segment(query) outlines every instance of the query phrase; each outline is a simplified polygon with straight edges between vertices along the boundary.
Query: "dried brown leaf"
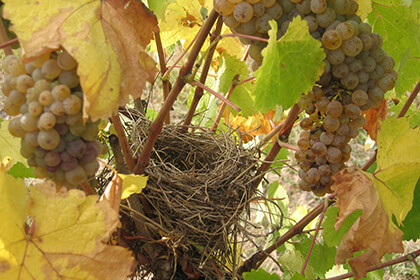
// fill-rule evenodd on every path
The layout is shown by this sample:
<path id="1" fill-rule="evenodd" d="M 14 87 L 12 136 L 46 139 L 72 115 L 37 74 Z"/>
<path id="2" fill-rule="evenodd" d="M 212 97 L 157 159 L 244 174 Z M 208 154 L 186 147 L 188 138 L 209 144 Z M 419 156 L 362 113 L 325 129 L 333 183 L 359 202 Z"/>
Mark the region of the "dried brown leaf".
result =
<path id="1" fill-rule="evenodd" d="M 348 168 L 333 176 L 335 183 L 331 189 L 337 192 L 337 205 L 339 209 L 338 217 L 334 228 L 338 229 L 349 215 L 357 210 L 362 210 L 363 214 L 356 221 L 350 229 L 344 236 L 338 248 L 335 260 L 337 264 L 344 264 L 348 259 L 356 278 L 366 277 L 367 267 L 379 264 L 381 259 L 386 253 L 399 252 L 403 252 L 402 241 L 402 237 L 403 233 L 393 224 L 384 208 L 379 195 L 370 178 L 360 170 L 356 168 Z M 363 253 L 353 258 L 353 253 L 365 250 Z"/>
<path id="2" fill-rule="evenodd" d="M 380 123 L 381 122 L 386 118 L 388 111 L 388 107 L 387 100 L 383 99 L 379 107 L 374 109 L 375 108 L 372 108 L 368 110 L 363 112 L 364 115 L 366 120 L 366 125 L 365 123 L 364 128 L 372 139 L 376 141 L 377 137 L 377 133 L 381 126 Z"/>

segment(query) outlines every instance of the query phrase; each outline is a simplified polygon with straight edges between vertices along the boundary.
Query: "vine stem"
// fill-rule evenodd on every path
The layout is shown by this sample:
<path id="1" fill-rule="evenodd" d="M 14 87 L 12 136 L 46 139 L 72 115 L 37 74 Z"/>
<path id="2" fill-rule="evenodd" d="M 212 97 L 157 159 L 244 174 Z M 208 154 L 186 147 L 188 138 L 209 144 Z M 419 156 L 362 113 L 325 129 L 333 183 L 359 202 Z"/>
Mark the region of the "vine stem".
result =
<path id="1" fill-rule="evenodd" d="M 192 81 L 188 84 L 202 88 L 202 89 L 207 91 L 231 107 L 235 110 L 239 112 L 241 109 L 229 100 L 219 93 L 215 91 L 198 81 Z"/>
<path id="2" fill-rule="evenodd" d="M 179 94 L 186 84 L 186 80 L 192 69 L 195 61 L 211 29 L 219 14 L 213 9 L 199 31 L 194 46 L 193 46 L 187 59 L 182 68 L 180 69 L 178 77 L 156 118 L 152 123 L 150 127 L 149 134 L 142 151 L 133 170 L 135 174 L 144 174 L 144 169 L 149 163 L 152 150 L 158 136 L 162 129 L 164 120 L 167 114 L 172 107 Z"/>
<path id="3" fill-rule="evenodd" d="M 301 271 L 301 275 L 304 275 L 310 257 L 315 243 L 317 237 L 324 217 L 324 215 L 329 205 L 327 201 L 325 199 L 324 203 L 324 207 L 319 219 L 319 221 L 314 234 L 309 250 L 307 255 L 303 266 Z"/>
<path id="4" fill-rule="evenodd" d="M 408 110 L 411 105 L 415 99 L 418 94 L 420 90 L 420 79 L 416 84 L 414 88 L 410 94 L 407 100 L 403 106 L 397 117 L 398 118 L 404 117 Z M 364 171 L 365 171 L 376 161 L 377 151 L 375 151 L 375 154 L 360 168 Z"/>
<path id="5" fill-rule="evenodd" d="M 302 233 L 303 229 L 313 220 L 324 211 L 325 204 L 330 205 L 333 203 L 331 197 L 324 202 L 323 202 L 318 205 L 313 209 L 304 217 L 284 234 L 276 240 L 276 242 L 267 248 L 259 251 L 245 261 L 238 271 L 241 276 L 243 272 L 248 272 L 252 269 L 257 269 L 265 260 L 272 252 L 282 245 L 287 241 L 297 234 Z"/>
<path id="6" fill-rule="evenodd" d="M 4 49 L 20 41 L 16 38 L 5 42 L 1 44 L 0 45 L 0 49 Z M 14 52 L 10 53 L 13 54 L 13 53 Z"/>
<path id="7" fill-rule="evenodd" d="M 420 254 L 420 249 L 417 250 L 412 252 L 401 257 L 384 262 L 376 266 L 372 266 L 367 269 L 367 272 L 369 272 L 383 268 L 390 266 L 407 261 L 415 261 L 415 258 L 419 256 Z M 351 277 L 354 275 L 353 272 L 349 272 L 341 275 L 324 279 L 322 280 L 337 280 L 346 279 Z"/>
<path id="8" fill-rule="evenodd" d="M 231 34 L 225 34 L 221 35 L 221 38 L 234 37 L 240 37 L 253 40 L 260 41 L 268 43 L 268 39 L 267 39 L 260 37 L 249 35 L 233 33 L 229 33 Z"/>
<path id="9" fill-rule="evenodd" d="M 159 60 L 160 68 L 160 72 L 162 76 L 164 75 L 168 68 L 166 64 L 165 55 L 165 53 L 163 48 L 161 39 L 159 30 L 158 32 L 154 32 L 155 42 L 157 50 Z M 164 102 L 169 94 L 170 84 L 168 79 L 162 79 L 163 99 Z M 170 123 L 170 111 L 169 111 L 166 116 L 165 121 L 166 125 Z"/>
<path id="10" fill-rule="evenodd" d="M 12 40 L 9 41 L 9 40 L 6 29 L 4 25 L 3 21 L 0 21 L 0 40 L 2 48 L 4 49 L 5 55 L 9 55 L 13 54 L 12 48 L 9 46 L 11 45 L 19 41 L 18 40 L 17 38 L 16 38 Z M 9 45 L 5 45 L 8 43 L 13 41 L 16 41 Z"/>
<path id="11" fill-rule="evenodd" d="M 135 167 L 135 163 L 132 151 L 131 152 L 130 146 L 126 137 L 123 125 L 122 124 L 118 113 L 112 115 L 110 119 L 112 123 L 113 124 L 121 147 L 128 169 L 132 171 Z"/>
<path id="12" fill-rule="evenodd" d="M 212 61 L 214 52 L 217 46 L 217 41 L 215 41 L 220 34 L 222 29 L 223 23 L 222 17 L 220 15 L 216 24 L 216 27 L 210 38 L 211 46 L 207 54 L 199 81 L 200 83 L 205 84 L 208 74 Z M 186 132 L 187 128 L 191 123 L 193 117 L 197 108 L 199 102 L 203 95 L 203 91 L 204 91 L 202 87 L 196 87 L 193 99 L 184 121 L 183 126 L 180 132 Z M 215 42 L 215 44 L 211 43 Z"/>

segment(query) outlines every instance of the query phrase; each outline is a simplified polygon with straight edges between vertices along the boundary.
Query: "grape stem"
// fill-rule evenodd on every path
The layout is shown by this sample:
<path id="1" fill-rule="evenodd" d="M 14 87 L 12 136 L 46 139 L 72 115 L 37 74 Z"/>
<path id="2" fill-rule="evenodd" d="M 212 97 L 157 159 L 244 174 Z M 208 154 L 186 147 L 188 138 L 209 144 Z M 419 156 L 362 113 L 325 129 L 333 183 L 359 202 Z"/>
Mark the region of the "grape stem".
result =
<path id="1" fill-rule="evenodd" d="M 398 118 L 404 117 L 408 110 L 411 105 L 417 96 L 420 90 L 420 79 L 416 84 L 413 90 L 410 94 L 407 100 L 403 106 L 397 117 Z M 375 154 L 360 168 L 364 171 L 365 171 L 376 161 L 377 151 L 375 151 Z"/>
<path id="2" fill-rule="evenodd" d="M 221 94 L 215 91 L 198 81 L 192 81 L 188 83 L 194 86 L 201 87 L 202 89 L 207 91 L 225 103 L 231 107 L 236 111 L 241 111 L 241 109 L 226 98 Z"/>
<path id="3" fill-rule="evenodd" d="M 216 27 L 211 36 L 210 41 L 212 45 L 208 51 L 203 67 L 199 81 L 200 83 L 205 84 L 208 74 L 212 62 L 214 51 L 216 50 L 217 42 L 214 44 L 212 44 L 220 34 L 223 24 L 222 16 L 221 18 L 220 15 L 216 24 Z M 203 95 L 204 88 L 200 87 L 196 87 L 193 99 L 184 121 L 183 126 L 181 132 L 184 133 L 186 132 L 187 128 L 191 123 L 193 117 L 197 108 L 199 102 Z"/>
<path id="4" fill-rule="evenodd" d="M 19 42 L 17 38 L 13 39 L 4 43 L 0 44 L 0 49 L 5 49 L 10 46 L 18 42 Z M 6 54 L 8 55 L 7 52 Z M 12 52 L 11 54 L 13 54 Z"/>
<path id="5" fill-rule="evenodd" d="M 165 53 L 163 48 L 161 39 L 160 34 L 160 32 L 154 32 L 155 41 L 159 60 L 160 68 L 160 72 L 162 76 L 163 76 L 168 69 L 167 65 L 166 64 Z M 163 99 L 164 102 L 169 93 L 170 87 L 170 83 L 168 79 L 162 79 Z M 170 113 L 169 111 L 165 119 L 165 123 L 168 124 L 170 123 Z"/>
<path id="6" fill-rule="evenodd" d="M 213 9 L 199 31 L 193 47 L 192 47 L 188 58 L 181 69 L 180 69 L 178 77 L 156 118 L 151 124 L 148 138 L 133 170 L 135 174 L 143 174 L 145 166 L 149 165 L 151 153 L 155 142 L 162 129 L 164 120 L 167 114 L 172 107 L 179 94 L 186 84 L 186 77 L 190 75 L 195 61 L 210 31 L 218 16 L 218 13 Z"/>
<path id="7" fill-rule="evenodd" d="M 135 163 L 132 151 L 131 152 L 130 146 L 126 137 L 124 129 L 120 119 L 119 114 L 113 114 L 110 119 L 115 128 L 120 145 L 126 162 L 127 166 L 129 170 L 133 170 L 135 166 Z"/>
<path id="8" fill-rule="evenodd" d="M 240 37 L 253 40 L 260 41 L 268 43 L 268 39 L 267 39 L 260 37 L 249 35 L 235 33 L 232 33 L 228 34 L 224 34 L 220 36 L 221 38 L 234 37 Z"/>
<path id="9" fill-rule="evenodd" d="M 317 237 L 324 217 L 324 215 L 329 205 L 329 204 L 326 199 L 324 202 L 324 208 L 320 216 L 319 221 L 316 228 L 311 244 L 307 255 L 303 266 L 301 271 L 301 275 L 304 275 L 310 257 Z"/>
<path id="10" fill-rule="evenodd" d="M 415 261 L 415 257 L 416 259 L 420 254 L 420 249 L 417 250 L 412 252 L 398 258 L 387 261 L 375 266 L 372 266 L 367 269 L 367 272 L 369 272 L 397 264 L 400 263 L 408 261 Z M 337 280 L 346 279 L 351 277 L 354 275 L 353 272 L 349 272 L 344 274 L 324 279 L 322 280 Z"/>

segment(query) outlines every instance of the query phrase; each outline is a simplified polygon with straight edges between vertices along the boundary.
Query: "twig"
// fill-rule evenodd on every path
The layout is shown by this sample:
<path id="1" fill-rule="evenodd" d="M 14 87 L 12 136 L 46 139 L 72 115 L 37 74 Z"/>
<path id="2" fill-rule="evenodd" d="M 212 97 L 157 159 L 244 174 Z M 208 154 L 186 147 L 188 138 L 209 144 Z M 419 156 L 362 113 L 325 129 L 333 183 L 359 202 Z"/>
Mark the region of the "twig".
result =
<path id="1" fill-rule="evenodd" d="M 182 129 L 182 132 L 186 132 L 187 128 L 191 123 L 193 117 L 197 108 L 198 104 L 200 100 L 203 95 L 203 87 L 196 87 L 193 99 L 184 121 Z M 200 83 L 205 84 L 208 74 L 213 58 L 214 50 L 215 52 L 217 45 L 217 41 L 209 50 L 207 54 L 206 59 L 204 63 L 202 72 L 199 81 Z M 223 21 L 220 15 L 216 25 L 216 27 L 210 38 L 210 42 L 214 42 L 220 34 L 223 25 Z"/>
<path id="2" fill-rule="evenodd" d="M 268 43 L 268 39 L 267 39 L 260 37 L 249 35 L 233 33 L 229 33 L 231 34 L 225 34 L 221 35 L 221 38 L 234 37 L 240 37 L 249 39 L 253 40 L 260 41 Z"/>
<path id="3" fill-rule="evenodd" d="M 411 105 L 415 99 L 418 94 L 420 90 L 420 79 L 415 86 L 413 90 L 410 94 L 407 100 L 403 106 L 397 117 L 398 118 L 404 117 L 408 110 Z M 377 151 L 375 151 L 375 154 L 363 165 L 361 169 L 364 171 L 365 171 L 376 161 Z"/>
<path id="4" fill-rule="evenodd" d="M 8 47 L 18 42 L 19 42 L 17 38 L 13 39 L 4 43 L 0 44 L 0 49 L 3 49 Z M 12 52 L 11 54 L 13 54 Z"/>
<path id="5" fill-rule="evenodd" d="M 205 90 L 207 91 L 225 103 L 231 107 L 235 110 L 239 112 L 241 109 L 230 101 L 231 100 L 226 99 L 224 96 L 219 93 L 218 93 L 205 85 L 197 81 L 192 81 L 188 83 L 194 86 L 200 87 Z"/>
<path id="6" fill-rule="evenodd" d="M 133 170 L 135 165 L 134 157 L 125 134 L 124 129 L 119 116 L 118 113 L 111 116 L 111 121 L 114 126 L 119 142 L 121 146 L 122 152 L 123 152 L 126 163 L 129 170 Z"/>
<path id="7" fill-rule="evenodd" d="M 324 200 L 324 208 L 320 216 L 318 224 L 314 235 L 307 255 L 303 266 L 301 271 L 301 275 L 304 275 L 305 271 L 306 268 L 309 261 L 310 256 L 312 252 L 313 248 L 314 245 L 320 229 L 324 216 L 325 212 L 327 209 L 329 205 L 326 200 L 325 202 Z"/>
<path id="8" fill-rule="evenodd" d="M 297 223 L 284 234 L 276 240 L 274 244 L 264 250 L 260 250 L 244 262 L 242 266 L 238 269 L 240 275 L 244 272 L 248 272 L 252 269 L 257 269 L 265 260 L 270 254 L 283 244 L 294 236 L 302 232 L 305 227 L 320 214 L 324 211 L 325 205 L 326 202 L 323 202 L 318 205 Z M 328 205 L 332 204 L 332 199 L 327 200 Z"/>
<path id="9" fill-rule="evenodd" d="M 116 167 L 118 173 L 126 174 L 130 173 L 124 161 L 124 157 L 120 146 L 118 137 L 116 135 L 112 134 L 111 134 L 108 139 L 113 153 Z"/>
<path id="10" fill-rule="evenodd" d="M 18 40 L 17 38 L 16 38 L 12 40 L 9 41 L 9 40 L 6 29 L 2 20 L 0 22 L 0 38 L 1 48 L 3 48 L 5 53 L 5 55 L 12 55 L 13 53 L 12 48 L 9 46 L 11 45 L 19 41 Z M 4 45 L 12 41 L 14 40 L 16 41 L 9 45 Z"/>
<path id="11" fill-rule="evenodd" d="M 190 74 L 195 61 L 203 44 L 207 37 L 210 30 L 218 16 L 218 14 L 213 8 L 197 35 L 197 38 L 188 58 L 181 69 L 180 69 L 178 77 L 156 118 L 151 124 L 149 134 L 142 151 L 135 166 L 134 171 L 135 174 L 144 174 L 144 169 L 149 163 L 152 150 L 155 142 L 162 129 L 164 120 L 168 112 L 171 108 L 186 83 L 186 77 Z"/>
<path id="12" fill-rule="evenodd" d="M 158 55 L 159 58 L 160 70 L 162 77 L 168 69 L 166 64 L 165 55 L 161 40 L 160 33 L 158 32 L 154 32 L 155 41 Z M 162 79 L 163 96 L 163 100 L 164 100 L 168 97 L 170 87 L 170 83 L 168 79 Z M 165 119 L 165 123 L 169 124 L 170 122 L 170 111 L 169 111 Z"/>
<path id="13" fill-rule="evenodd" d="M 407 261 L 411 261 L 420 255 L 420 249 L 417 250 L 412 252 L 408 254 L 395 259 L 390 260 L 382 263 L 376 266 L 370 266 L 367 270 L 367 272 L 369 272 L 400 263 Z M 349 272 L 341 275 L 324 279 L 322 280 L 339 280 L 349 278 L 353 276 L 353 272 Z"/>

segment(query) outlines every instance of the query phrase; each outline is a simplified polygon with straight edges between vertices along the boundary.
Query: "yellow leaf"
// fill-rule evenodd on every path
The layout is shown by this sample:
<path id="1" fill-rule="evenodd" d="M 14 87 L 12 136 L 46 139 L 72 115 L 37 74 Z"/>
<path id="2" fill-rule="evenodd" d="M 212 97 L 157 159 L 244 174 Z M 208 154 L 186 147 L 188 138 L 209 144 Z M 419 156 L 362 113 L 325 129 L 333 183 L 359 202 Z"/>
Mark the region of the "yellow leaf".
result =
<path id="1" fill-rule="evenodd" d="M 349 263 L 354 271 L 356 280 L 366 276 L 367 268 L 372 265 L 378 265 L 381 259 L 386 253 L 399 252 L 403 252 L 402 239 L 403 234 L 393 223 L 389 217 L 385 209 L 379 194 L 372 181 L 366 174 L 355 168 L 348 168 L 333 176 L 335 184 L 330 188 L 337 192 L 337 201 L 336 205 L 339 207 L 338 217 L 334 228 L 338 230 L 347 217 L 356 210 L 363 210 L 362 216 L 358 218 L 349 230 L 344 236 L 342 241 L 339 245 L 335 259 L 337 264 L 345 264 L 346 260 L 350 259 Z M 357 257 L 353 258 L 353 253 L 367 249 Z"/>
<path id="2" fill-rule="evenodd" d="M 420 139 L 420 132 L 418 128 L 414 129 L 410 129 L 408 119 L 404 118 L 394 119 L 396 118 L 389 118 L 382 123 L 377 138 L 378 149 L 377 160 L 377 170 L 373 173 L 375 181 L 374 182 L 386 210 L 390 218 L 394 215 L 398 223 L 401 224 L 412 207 L 415 186 L 420 176 L 420 151 L 419 147 Z"/>
<path id="3" fill-rule="evenodd" d="M 82 88 L 85 93 L 84 112 L 85 119 L 89 116 L 94 120 L 110 116 L 120 105 L 124 105 L 128 100 L 128 94 L 138 97 L 145 85 L 145 81 L 153 78 L 156 72 L 153 60 L 145 53 L 144 48 L 150 40 L 153 31 L 157 31 L 157 21 L 147 13 L 141 3 L 135 1 L 123 0 L 119 1 L 81 0 L 70 1 L 62 0 L 53 1 L 21 0 L 6 0 L 4 9 L 6 17 L 12 20 L 13 25 L 22 47 L 26 59 L 37 56 L 63 46 L 79 63 L 77 71 Z M 130 57 L 130 64 L 126 61 Z"/>
<path id="4" fill-rule="evenodd" d="M 36 187 L 31 187 L 29 195 L 22 181 L 16 179 L 0 170 L 0 219 L 2 223 L 0 230 L 0 279 L 123 279 L 133 271 L 135 261 L 128 250 L 122 247 L 105 245 L 110 235 L 115 229 L 119 222 L 117 214 L 109 206 L 108 202 L 97 202 L 97 196 L 86 196 L 81 190 L 63 190 L 57 193 L 54 185 L 43 184 Z M 26 223 L 27 217 L 30 217 L 30 223 Z"/>
<path id="5" fill-rule="evenodd" d="M 142 191 L 146 186 L 148 178 L 148 176 L 140 175 L 135 175 L 131 174 L 129 175 L 119 174 L 119 175 L 122 179 L 122 194 L 121 199 L 125 199 L 129 197 L 131 195 L 137 193 L 137 194 L 142 192 Z"/>
<path id="6" fill-rule="evenodd" d="M 0 159 L 4 159 L 6 157 L 10 158 L 10 164 L 12 165 L 19 161 L 23 163 L 26 167 L 28 167 L 26 159 L 21 155 L 20 150 L 20 139 L 17 138 L 13 136 L 9 133 L 8 128 L 9 121 L 7 120 L 6 120 L 1 122 L 0 133 Z"/>
<path id="7" fill-rule="evenodd" d="M 357 15 L 359 15 L 361 18 L 363 22 L 372 11 L 372 0 L 356 0 L 356 1 L 359 5 L 359 10 L 358 8 Z"/>

